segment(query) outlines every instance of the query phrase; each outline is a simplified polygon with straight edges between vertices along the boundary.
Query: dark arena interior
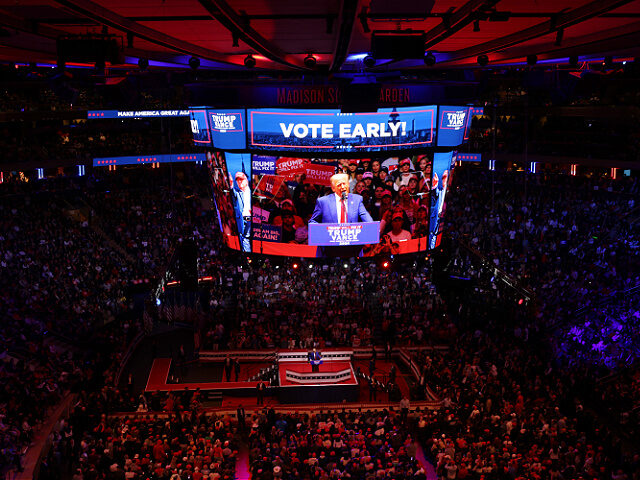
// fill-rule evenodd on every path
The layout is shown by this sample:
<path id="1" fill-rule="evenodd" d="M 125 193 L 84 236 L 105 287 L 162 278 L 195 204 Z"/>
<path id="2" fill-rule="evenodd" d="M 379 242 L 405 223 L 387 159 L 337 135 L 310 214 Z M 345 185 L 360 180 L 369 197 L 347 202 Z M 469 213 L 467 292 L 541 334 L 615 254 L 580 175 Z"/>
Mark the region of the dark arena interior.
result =
<path id="1" fill-rule="evenodd" d="M 0 0 L 0 471 L 6 480 L 640 480 L 640 0 Z"/>

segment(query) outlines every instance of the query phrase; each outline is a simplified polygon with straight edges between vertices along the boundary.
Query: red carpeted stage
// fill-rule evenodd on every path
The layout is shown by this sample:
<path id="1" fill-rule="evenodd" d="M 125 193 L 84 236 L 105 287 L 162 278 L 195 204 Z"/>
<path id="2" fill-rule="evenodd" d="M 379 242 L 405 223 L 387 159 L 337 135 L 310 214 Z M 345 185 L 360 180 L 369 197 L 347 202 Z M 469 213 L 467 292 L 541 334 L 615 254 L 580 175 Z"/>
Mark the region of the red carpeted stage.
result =
<path id="1" fill-rule="evenodd" d="M 351 402 L 358 400 L 358 383 L 350 361 L 328 361 L 319 366 L 318 372 L 314 373 L 309 362 L 293 361 L 284 361 L 278 363 L 280 386 L 278 393 L 278 397 L 281 403 L 311 403 L 340 402 L 344 401 Z"/>
<path id="2" fill-rule="evenodd" d="M 349 384 L 355 382 L 357 383 L 350 363 L 346 362 L 327 362 L 319 366 L 319 373 L 313 374 L 311 365 L 308 362 L 292 363 L 279 364 L 279 372 L 280 386 L 288 386 L 304 384 L 324 384 L 328 383 L 335 384 Z"/>
<path id="3" fill-rule="evenodd" d="M 153 363 L 145 390 L 147 392 L 151 392 L 155 391 L 166 392 L 184 391 L 185 389 L 192 390 L 198 389 L 204 392 L 211 391 L 227 392 L 237 394 L 249 394 L 254 395 L 258 381 L 252 381 L 242 380 L 231 382 L 199 382 L 177 383 L 168 383 L 168 379 L 172 360 L 169 358 L 156 358 Z"/>
<path id="4" fill-rule="evenodd" d="M 175 364 L 168 358 L 155 359 L 151 369 L 145 391 L 173 392 L 200 389 L 209 400 L 222 399 L 221 405 L 252 404 L 251 398 L 256 399 L 257 379 L 265 372 L 264 378 L 272 378 L 265 395 L 265 404 L 302 404 L 356 402 L 371 399 L 367 381 L 358 382 L 355 372 L 358 368 L 364 372 L 369 372 L 369 360 L 371 356 L 371 346 L 352 349 L 326 349 L 321 351 L 323 363 L 319 366 L 319 372 L 314 373 L 308 359 L 308 350 L 274 350 L 212 351 L 200 352 L 199 359 L 179 365 Z M 407 348 L 397 349 L 393 354 L 394 358 L 384 361 L 382 349 L 378 349 L 379 358 L 372 378 L 386 385 L 391 366 L 404 364 L 409 370 L 404 374 L 397 373 L 396 381 L 402 396 L 410 397 L 408 381 L 418 377 L 418 369 L 412 357 L 418 349 L 431 347 L 413 347 L 413 351 Z M 234 371 L 231 379 L 235 381 L 226 381 L 222 366 L 227 356 L 240 363 L 237 379 Z M 387 395 L 378 391 L 377 401 L 384 401 Z M 428 397 L 427 401 L 437 401 L 436 397 Z"/>
<path id="5" fill-rule="evenodd" d="M 270 384 L 267 395 L 276 397 L 280 403 L 316 403 L 349 401 L 353 402 L 358 400 L 358 383 L 350 360 L 351 352 L 327 352 L 319 371 L 314 373 L 307 357 L 307 351 L 279 352 L 273 358 L 277 364 L 277 384 Z M 173 392 L 198 389 L 212 397 L 244 397 L 255 396 L 258 383 L 251 374 L 257 371 L 256 365 L 262 365 L 258 362 L 251 362 L 249 358 L 243 359 L 242 367 L 237 381 L 222 381 L 221 375 L 212 375 L 217 381 L 170 381 L 170 373 L 172 369 L 172 360 L 168 358 L 159 358 L 154 360 L 149 376 L 145 391 Z M 220 358 L 211 358 L 183 367 L 190 370 L 201 368 L 203 364 L 220 364 Z"/>

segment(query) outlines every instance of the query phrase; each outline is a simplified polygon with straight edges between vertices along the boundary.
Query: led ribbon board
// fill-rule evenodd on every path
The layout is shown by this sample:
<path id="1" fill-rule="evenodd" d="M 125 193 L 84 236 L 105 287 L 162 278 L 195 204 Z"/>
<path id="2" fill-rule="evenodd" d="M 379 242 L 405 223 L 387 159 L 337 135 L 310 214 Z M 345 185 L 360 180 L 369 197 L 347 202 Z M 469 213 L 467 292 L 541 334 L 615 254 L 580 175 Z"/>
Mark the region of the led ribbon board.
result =
<path id="1" fill-rule="evenodd" d="M 165 154 L 155 155 L 133 156 L 107 157 L 93 158 L 93 167 L 102 167 L 114 165 L 134 165 L 158 163 L 198 162 L 202 162 L 206 161 L 206 154 L 200 153 L 191 153 L 187 154 Z"/>
<path id="2" fill-rule="evenodd" d="M 87 119 L 103 119 L 126 118 L 153 118 L 176 117 L 189 117 L 189 110 L 148 110 L 132 111 L 110 110 L 89 110 L 87 113 Z"/>

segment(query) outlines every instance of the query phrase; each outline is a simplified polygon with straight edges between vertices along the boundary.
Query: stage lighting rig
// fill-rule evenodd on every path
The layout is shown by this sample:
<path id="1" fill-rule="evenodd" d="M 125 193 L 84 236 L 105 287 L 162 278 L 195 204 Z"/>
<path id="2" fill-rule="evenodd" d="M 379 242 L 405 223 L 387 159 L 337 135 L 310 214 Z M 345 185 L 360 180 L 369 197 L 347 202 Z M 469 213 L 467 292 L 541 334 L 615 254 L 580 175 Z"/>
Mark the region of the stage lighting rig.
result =
<path id="1" fill-rule="evenodd" d="M 317 65 L 317 61 L 314 55 L 310 54 L 309 54 L 304 58 L 304 62 L 303 60 L 305 66 L 310 69 L 314 69 Z"/>
<path id="2" fill-rule="evenodd" d="M 436 58 L 434 54 L 430 52 L 428 52 L 424 57 L 424 63 L 429 67 L 430 67 L 434 66 L 436 62 Z"/>
<path id="3" fill-rule="evenodd" d="M 191 69 L 196 70 L 200 67 L 200 59 L 197 57 L 191 57 L 188 62 Z"/>
<path id="4" fill-rule="evenodd" d="M 254 57 L 250 54 L 246 56 L 244 60 L 244 64 L 246 68 L 253 68 L 255 67 L 257 62 L 256 61 Z"/>

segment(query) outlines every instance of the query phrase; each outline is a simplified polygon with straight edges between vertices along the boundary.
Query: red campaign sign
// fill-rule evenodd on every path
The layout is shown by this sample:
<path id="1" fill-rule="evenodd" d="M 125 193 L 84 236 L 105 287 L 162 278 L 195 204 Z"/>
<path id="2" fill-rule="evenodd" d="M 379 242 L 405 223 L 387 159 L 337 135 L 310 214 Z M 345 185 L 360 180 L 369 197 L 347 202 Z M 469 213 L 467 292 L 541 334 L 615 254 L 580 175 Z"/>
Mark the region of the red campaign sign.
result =
<path id="1" fill-rule="evenodd" d="M 308 183 L 326 186 L 330 186 L 330 178 L 334 175 L 335 171 L 335 166 L 330 165 L 307 164 L 306 169 L 306 183 Z"/>
<path id="2" fill-rule="evenodd" d="M 281 176 L 285 177 L 286 180 L 293 180 L 296 175 L 300 174 L 305 173 L 306 169 L 307 159 L 301 158 L 282 157 L 277 160 L 276 165 L 276 173 Z"/>
<path id="3" fill-rule="evenodd" d="M 257 187 L 258 191 L 274 196 L 285 180 L 281 177 L 273 175 L 264 175 L 261 179 Z"/>

